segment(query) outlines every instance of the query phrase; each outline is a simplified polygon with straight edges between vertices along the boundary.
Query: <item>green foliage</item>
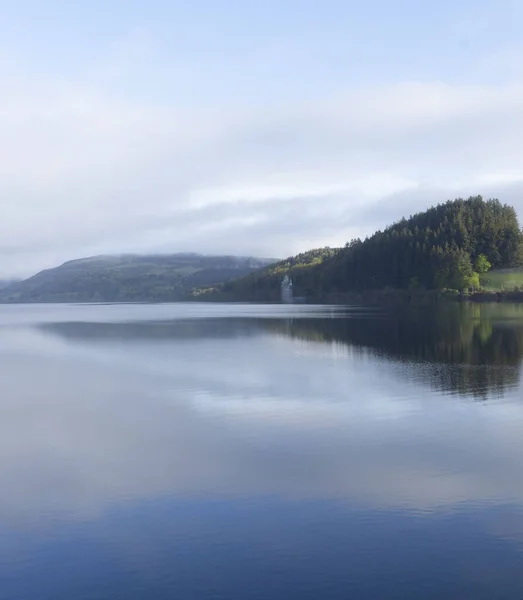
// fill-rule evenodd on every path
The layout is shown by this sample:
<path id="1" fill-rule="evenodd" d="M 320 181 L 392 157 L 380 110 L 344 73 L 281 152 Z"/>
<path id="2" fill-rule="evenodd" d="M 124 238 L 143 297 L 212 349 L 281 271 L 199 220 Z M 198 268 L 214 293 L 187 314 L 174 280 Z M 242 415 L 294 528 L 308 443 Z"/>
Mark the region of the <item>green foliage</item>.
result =
<path id="1" fill-rule="evenodd" d="M 311 296 L 322 284 L 322 268 L 326 262 L 333 259 L 341 250 L 328 247 L 308 251 L 270 265 L 237 280 L 230 281 L 221 286 L 205 290 L 195 290 L 194 297 L 199 300 L 233 300 L 256 301 L 275 301 L 280 299 L 280 286 L 282 278 L 288 273 L 293 279 L 294 289 L 300 291 L 298 295 Z"/>
<path id="2" fill-rule="evenodd" d="M 265 300 L 278 300 L 281 277 L 287 272 L 293 278 L 295 294 L 315 300 L 354 290 L 403 289 L 456 289 L 460 291 L 480 288 L 479 273 L 483 274 L 491 268 L 515 267 L 522 262 L 522 236 L 514 209 L 494 199 L 485 201 L 480 196 L 450 201 L 398 222 L 364 240 L 355 239 L 338 250 L 327 249 L 317 250 L 284 261 L 220 288 L 220 294 L 226 299 Z"/>
<path id="3" fill-rule="evenodd" d="M 479 289 L 481 285 L 479 275 L 477 272 L 472 272 L 471 274 L 464 277 L 462 283 L 462 289 L 475 290 Z"/>
<path id="4" fill-rule="evenodd" d="M 487 273 L 491 269 L 492 265 L 484 254 L 479 254 L 476 258 L 474 266 L 476 272 L 481 275 Z"/>

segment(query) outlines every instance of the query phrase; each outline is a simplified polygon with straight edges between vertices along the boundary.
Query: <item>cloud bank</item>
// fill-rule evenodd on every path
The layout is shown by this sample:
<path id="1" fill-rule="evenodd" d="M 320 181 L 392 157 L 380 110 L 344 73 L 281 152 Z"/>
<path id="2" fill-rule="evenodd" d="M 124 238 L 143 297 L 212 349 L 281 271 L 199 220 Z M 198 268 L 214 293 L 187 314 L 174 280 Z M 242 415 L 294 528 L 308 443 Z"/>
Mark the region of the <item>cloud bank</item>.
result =
<path id="1" fill-rule="evenodd" d="M 523 169 L 523 84 L 460 85 L 437 82 L 411 82 L 326 91 L 310 100 L 274 103 L 267 107 L 234 105 L 229 106 L 160 104 L 123 96 L 93 79 L 25 78 L 6 68 L 0 83 L 0 276 L 23 276 L 72 258 L 99 253 L 189 251 L 284 256 L 313 247 L 342 244 L 352 237 L 366 235 L 392 221 L 449 198 L 478 194 L 497 197 L 522 211 Z"/>

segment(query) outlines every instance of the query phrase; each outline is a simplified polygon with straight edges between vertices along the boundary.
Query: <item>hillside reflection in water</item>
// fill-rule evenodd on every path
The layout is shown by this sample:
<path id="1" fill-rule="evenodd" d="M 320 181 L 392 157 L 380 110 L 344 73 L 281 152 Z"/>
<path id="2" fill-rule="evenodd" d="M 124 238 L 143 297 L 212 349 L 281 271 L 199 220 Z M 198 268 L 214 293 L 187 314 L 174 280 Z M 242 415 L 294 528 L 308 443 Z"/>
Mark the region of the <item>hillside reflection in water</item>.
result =
<path id="1" fill-rule="evenodd" d="M 70 340 L 101 343 L 157 341 L 217 340 L 251 337 L 273 334 L 307 342 L 335 346 L 341 351 L 345 347 L 352 358 L 369 356 L 386 361 L 402 363 L 404 368 L 397 368 L 398 373 L 442 391 L 481 397 L 502 393 L 504 389 L 518 385 L 523 347 L 523 312 L 516 306 L 503 306 L 460 304 L 444 305 L 438 309 L 390 311 L 342 309 L 330 314 L 328 318 L 320 312 L 313 319 L 308 313 L 292 318 L 231 317 L 226 319 L 213 317 L 167 321 L 123 323 L 96 323 L 66 322 L 41 325 L 43 330 Z"/>
<path id="2" fill-rule="evenodd" d="M 0 306 L 0 594 L 11 600 L 186 598 L 196 599 L 315 600 L 406 598 L 522 598 L 523 545 L 523 411 L 520 375 L 523 347 L 523 312 L 519 306 L 451 304 L 435 310 L 391 312 L 349 307 L 291 307 L 232 305 Z"/>

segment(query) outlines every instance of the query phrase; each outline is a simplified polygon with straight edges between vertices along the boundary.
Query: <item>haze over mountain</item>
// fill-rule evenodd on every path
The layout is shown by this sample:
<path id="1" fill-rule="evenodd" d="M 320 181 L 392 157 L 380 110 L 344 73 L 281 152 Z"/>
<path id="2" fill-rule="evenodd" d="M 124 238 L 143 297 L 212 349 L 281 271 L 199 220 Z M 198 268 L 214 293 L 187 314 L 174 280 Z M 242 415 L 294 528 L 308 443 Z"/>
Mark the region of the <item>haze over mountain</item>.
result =
<path id="1" fill-rule="evenodd" d="M 228 256 L 206 256 L 193 253 L 179 253 L 171 255 L 139 255 L 99 256 L 69 261 L 55 268 L 45 270 L 23 281 L 11 284 L 0 290 L 0 302 L 30 303 L 35 302 L 76 302 L 175 301 L 180 300 L 194 287 L 214 285 L 245 275 L 274 261 L 270 259 Z"/>
<path id="2" fill-rule="evenodd" d="M 85 2 L 22 0 L 4 5 L 0 22 L 0 211 L 0 277 L 25 276 L 73 257 L 127 252 L 154 253 L 196 249 L 204 253 L 286 257 L 315 247 L 338 246 L 388 225 L 399 214 L 410 215 L 442 199 L 481 193 L 514 205 L 521 215 L 523 207 L 523 73 L 521 65 L 523 3 L 510 0 L 422 3 L 405 0 L 358 3 L 336 0 L 313 2 L 267 0 L 262 3 L 201 0 L 196 2 L 95 0 Z"/>

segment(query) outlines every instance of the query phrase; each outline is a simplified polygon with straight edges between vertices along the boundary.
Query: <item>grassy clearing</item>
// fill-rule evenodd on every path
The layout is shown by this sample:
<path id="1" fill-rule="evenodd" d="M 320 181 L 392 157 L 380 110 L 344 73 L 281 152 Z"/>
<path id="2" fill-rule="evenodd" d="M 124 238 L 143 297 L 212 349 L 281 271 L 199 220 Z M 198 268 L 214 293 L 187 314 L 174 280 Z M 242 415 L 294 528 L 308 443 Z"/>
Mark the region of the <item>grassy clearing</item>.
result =
<path id="1" fill-rule="evenodd" d="M 517 287 L 519 288 L 523 287 L 523 271 L 509 270 L 499 269 L 501 270 L 494 270 L 487 273 L 481 277 L 482 286 L 487 290 L 492 291 L 506 290 L 509 291 L 513 290 Z"/>

